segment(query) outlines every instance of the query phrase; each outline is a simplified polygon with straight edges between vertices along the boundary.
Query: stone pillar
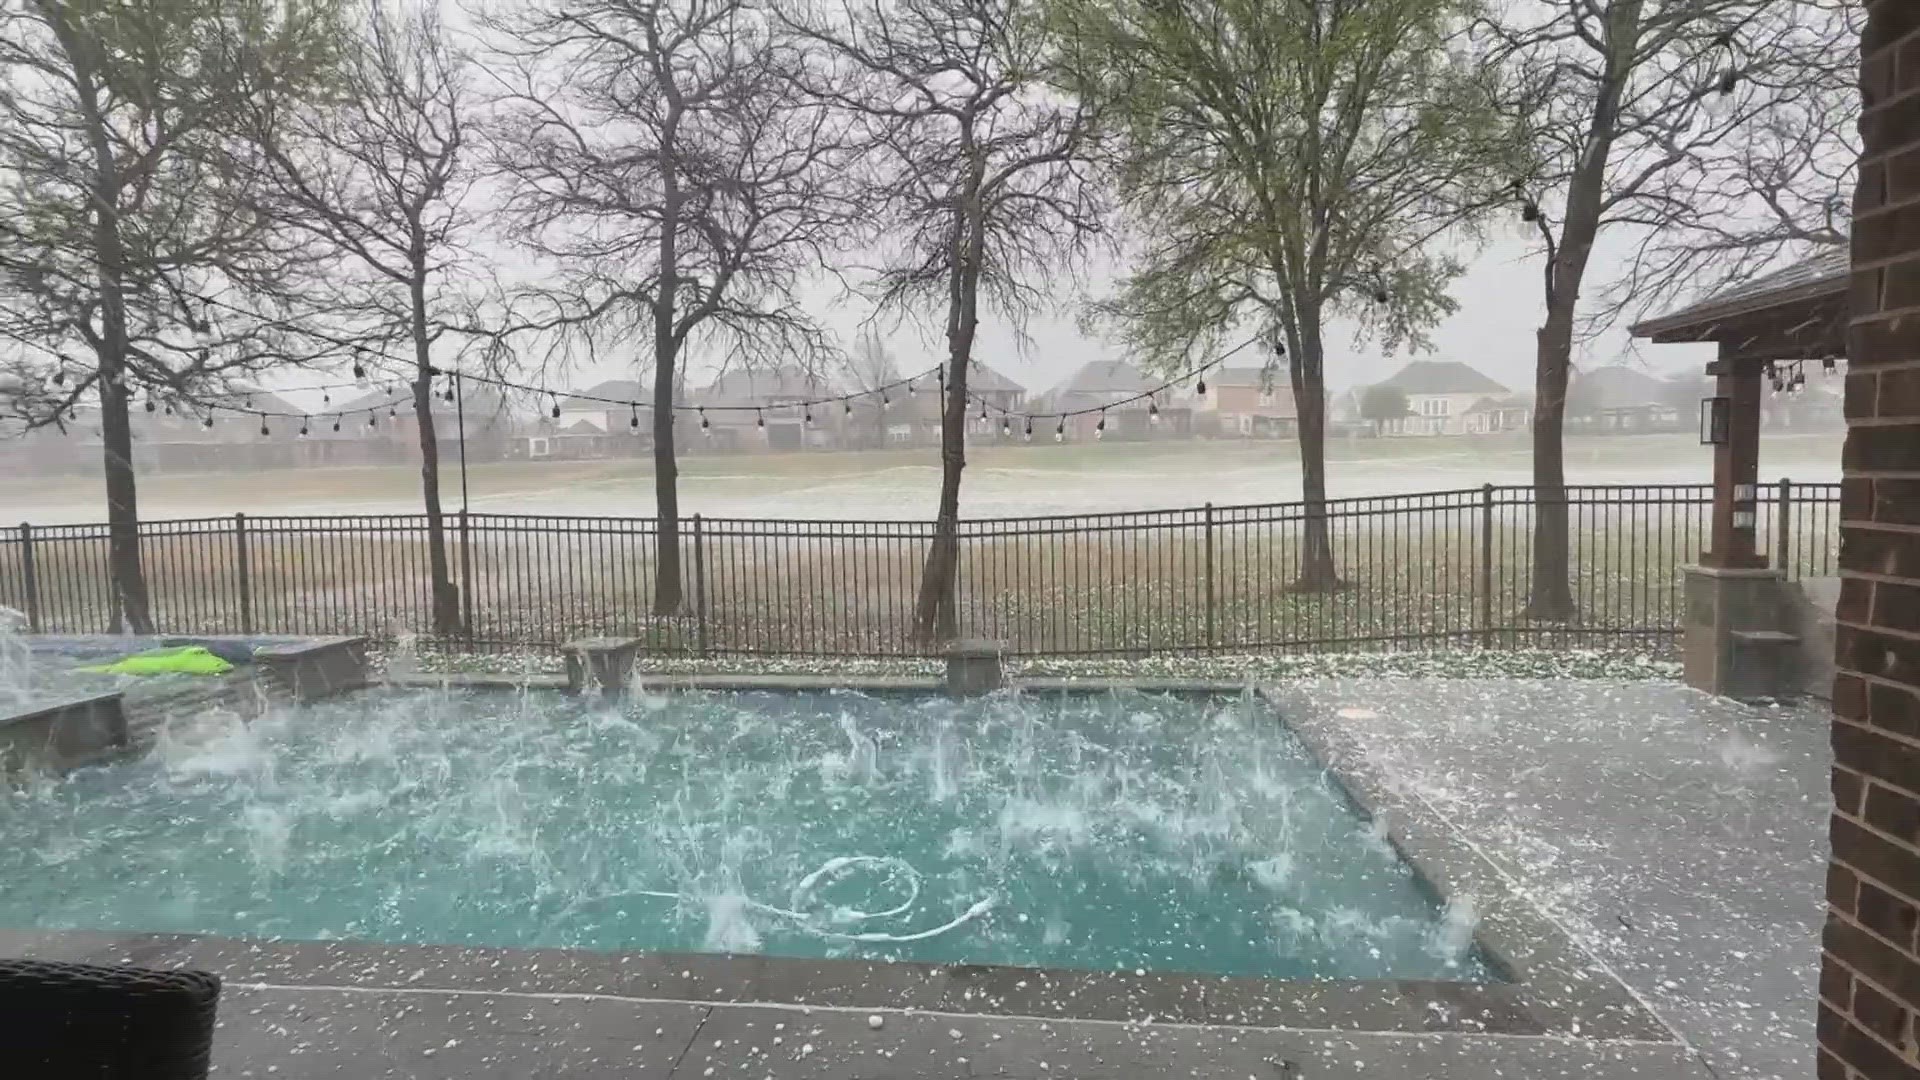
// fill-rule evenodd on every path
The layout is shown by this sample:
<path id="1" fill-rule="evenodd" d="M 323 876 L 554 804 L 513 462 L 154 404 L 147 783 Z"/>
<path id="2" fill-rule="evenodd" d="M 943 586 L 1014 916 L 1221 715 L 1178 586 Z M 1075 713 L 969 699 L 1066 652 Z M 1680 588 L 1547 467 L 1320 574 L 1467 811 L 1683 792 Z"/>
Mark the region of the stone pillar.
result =
<path id="1" fill-rule="evenodd" d="M 1002 688 L 1006 685 L 1002 662 L 1003 642 L 988 640 L 965 640 L 957 642 L 950 647 L 946 657 L 946 677 L 948 693 L 955 698 L 979 696 Z"/>
<path id="2" fill-rule="evenodd" d="M 628 686 L 643 643 L 641 639 L 628 637 L 603 637 L 577 640 L 562 646 L 567 668 L 568 691 L 577 694 L 597 690 L 601 692 L 620 692 Z"/>
<path id="3" fill-rule="evenodd" d="M 1758 460 L 1762 363 L 1756 360 L 1738 360 L 1729 355 L 1729 346 L 1722 344 L 1722 357 L 1709 368 L 1716 377 L 1716 394 L 1729 400 L 1728 441 L 1714 447 L 1714 497 L 1709 550 L 1701 554 L 1702 565 L 1732 568 L 1764 567 L 1767 561 L 1758 554 L 1756 545 Z"/>
<path id="4" fill-rule="evenodd" d="M 129 745 L 129 732 L 120 692 L 110 692 L 33 708 L 22 712 L 0 716 L 0 780 L 19 773 L 61 773 L 78 766 L 95 762 Z"/>
<path id="5" fill-rule="evenodd" d="M 1782 631 L 1786 614 L 1783 573 L 1770 569 L 1692 565 L 1683 567 L 1685 610 L 1682 647 L 1684 680 L 1688 685 L 1719 695 L 1745 699 L 1782 696 L 1795 686 L 1790 670 L 1795 637 Z"/>
<path id="6" fill-rule="evenodd" d="M 258 647 L 253 654 L 255 664 L 276 676 L 296 700 L 307 703 L 368 685 L 367 639 L 363 637 L 322 637 Z"/>
<path id="7" fill-rule="evenodd" d="M 1914 935 L 1920 920 L 1920 313 L 1920 48 L 1920 4 L 1912 0 L 1872 1 L 1861 44 L 1862 146 L 1854 209 L 1845 411 L 1850 423 L 1843 459 L 1840 597 L 1836 608 L 1831 845 L 1822 971 L 1818 984 L 1818 1075 L 1825 1080 L 1920 1076 L 1920 950 Z"/>

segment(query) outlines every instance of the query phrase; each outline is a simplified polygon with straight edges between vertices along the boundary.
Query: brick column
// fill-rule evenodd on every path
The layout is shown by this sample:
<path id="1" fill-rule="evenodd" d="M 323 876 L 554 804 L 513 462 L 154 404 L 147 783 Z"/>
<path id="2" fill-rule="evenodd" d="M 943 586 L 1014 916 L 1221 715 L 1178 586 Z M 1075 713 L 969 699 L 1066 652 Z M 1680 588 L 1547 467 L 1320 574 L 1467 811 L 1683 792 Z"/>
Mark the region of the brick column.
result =
<path id="1" fill-rule="evenodd" d="M 1849 430 L 1844 456 L 1841 566 L 1843 583 L 1837 608 L 1832 843 L 1818 1021 L 1819 1080 L 1920 1076 L 1915 1012 L 1920 1010 L 1920 645 L 1920 1 L 1876 0 L 1862 41 L 1863 151 L 1856 194 L 1846 402 Z"/>

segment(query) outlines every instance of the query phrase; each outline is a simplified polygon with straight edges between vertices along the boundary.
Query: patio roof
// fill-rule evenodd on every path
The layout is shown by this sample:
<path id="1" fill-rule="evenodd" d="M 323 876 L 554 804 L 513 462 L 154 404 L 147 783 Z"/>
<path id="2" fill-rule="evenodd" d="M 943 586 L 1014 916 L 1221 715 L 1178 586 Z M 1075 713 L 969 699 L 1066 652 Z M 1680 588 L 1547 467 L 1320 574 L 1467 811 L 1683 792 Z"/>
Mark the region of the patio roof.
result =
<path id="1" fill-rule="evenodd" d="M 1660 343 L 1717 342 L 1734 354 L 1756 359 L 1791 359 L 1843 354 L 1850 253 L 1843 249 L 1827 251 L 1719 292 L 1697 303 L 1632 325 L 1631 335 Z"/>

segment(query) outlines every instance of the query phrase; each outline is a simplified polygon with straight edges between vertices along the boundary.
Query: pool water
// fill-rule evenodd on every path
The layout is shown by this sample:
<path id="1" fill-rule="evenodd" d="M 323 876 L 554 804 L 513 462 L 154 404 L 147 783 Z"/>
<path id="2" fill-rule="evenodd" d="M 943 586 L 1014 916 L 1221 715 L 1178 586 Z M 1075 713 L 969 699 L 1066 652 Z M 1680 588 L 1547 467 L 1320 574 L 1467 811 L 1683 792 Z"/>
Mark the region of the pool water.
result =
<path id="1" fill-rule="evenodd" d="M 0 926 L 644 951 L 712 951 L 1308 978 L 1495 978 L 1471 946 L 1470 914 L 1443 910 L 1265 705 L 1253 697 L 1207 699 L 1126 692 L 1002 695 L 968 701 L 852 693 L 693 693 L 592 702 L 548 693 L 371 691 L 246 723 L 216 713 L 168 731 L 153 753 L 6 796 L 0 810 Z"/>

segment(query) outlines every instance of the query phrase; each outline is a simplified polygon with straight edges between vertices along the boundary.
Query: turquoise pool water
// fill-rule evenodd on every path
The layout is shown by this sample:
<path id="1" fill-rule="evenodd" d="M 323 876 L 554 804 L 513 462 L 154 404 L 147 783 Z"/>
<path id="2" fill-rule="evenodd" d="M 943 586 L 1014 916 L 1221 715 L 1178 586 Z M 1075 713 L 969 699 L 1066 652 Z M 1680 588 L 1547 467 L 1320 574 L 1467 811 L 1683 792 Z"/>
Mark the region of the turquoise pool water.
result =
<path id="1" fill-rule="evenodd" d="M 1311 978 L 1487 978 L 1463 912 L 1444 913 L 1261 702 L 1123 693 L 999 696 L 972 701 L 834 693 L 699 693 L 601 703 L 544 694 L 376 691 L 279 714 L 250 725 L 217 714 L 170 732 L 152 754 L 5 797 L 0 816 L 0 926 L 625 950 L 718 951 Z"/>

